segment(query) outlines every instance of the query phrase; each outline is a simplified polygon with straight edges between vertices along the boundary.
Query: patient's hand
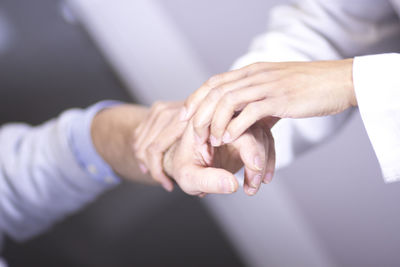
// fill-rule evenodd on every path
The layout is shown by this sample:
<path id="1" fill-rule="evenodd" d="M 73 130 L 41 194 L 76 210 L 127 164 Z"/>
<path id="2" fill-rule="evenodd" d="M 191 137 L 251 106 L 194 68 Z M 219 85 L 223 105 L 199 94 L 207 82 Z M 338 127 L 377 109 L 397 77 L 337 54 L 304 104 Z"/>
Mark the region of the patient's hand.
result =
<path id="1" fill-rule="evenodd" d="M 135 154 L 139 161 L 143 172 L 150 172 L 154 179 L 163 185 L 166 190 L 170 191 L 174 188 L 172 181 L 163 170 L 168 172 L 169 176 L 173 177 L 182 189 L 189 194 L 201 195 L 203 193 L 231 193 L 237 190 L 238 183 L 232 173 L 237 172 L 246 163 L 244 188 L 247 194 L 254 195 L 258 190 L 262 181 L 267 182 L 271 181 L 275 163 L 275 153 L 273 139 L 268 127 L 259 123 L 247 131 L 237 140 L 230 145 L 213 148 L 206 143 L 202 144 L 194 135 L 193 124 L 179 119 L 179 113 L 182 106 L 182 102 L 157 102 L 152 107 L 147 116 L 135 131 L 134 142 Z M 163 169 L 163 162 L 168 167 Z"/>
<path id="2" fill-rule="evenodd" d="M 243 134 L 243 135 L 230 144 L 215 148 L 211 146 L 207 143 L 203 144 L 197 141 L 194 132 L 193 123 L 190 121 L 182 137 L 167 153 L 164 159 L 164 166 L 167 173 L 176 180 L 182 190 L 189 194 L 202 196 L 206 193 L 228 194 L 236 191 L 238 187 L 238 182 L 233 174 L 245 165 L 245 181 L 244 186 L 245 192 L 249 195 L 253 195 L 257 193 L 262 181 L 269 181 L 272 176 L 275 163 L 275 153 L 272 135 L 257 123 Z"/>
<path id="3" fill-rule="evenodd" d="M 157 181 L 168 191 L 173 191 L 173 183 L 169 177 L 164 173 L 162 165 L 164 154 L 182 135 L 185 128 L 188 123 L 184 122 L 179 119 L 179 113 L 183 105 L 183 102 L 155 102 L 152 106 L 149 113 L 142 121 L 135 131 L 134 138 L 134 147 L 136 158 L 140 161 L 139 166 L 143 173 L 147 173 L 150 172 L 151 176 Z"/>

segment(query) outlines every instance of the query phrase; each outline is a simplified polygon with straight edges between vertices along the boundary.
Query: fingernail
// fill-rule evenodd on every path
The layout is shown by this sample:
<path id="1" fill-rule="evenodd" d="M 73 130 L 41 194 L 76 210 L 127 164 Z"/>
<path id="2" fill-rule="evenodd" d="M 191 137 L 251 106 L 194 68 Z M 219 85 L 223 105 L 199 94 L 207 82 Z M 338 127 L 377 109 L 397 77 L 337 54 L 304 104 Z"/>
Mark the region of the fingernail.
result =
<path id="1" fill-rule="evenodd" d="M 210 137 L 210 142 L 213 147 L 217 147 L 219 144 L 218 140 L 212 135 Z"/>
<path id="2" fill-rule="evenodd" d="M 225 134 L 224 134 L 222 139 L 223 143 L 224 143 L 226 144 L 231 142 L 231 137 L 229 132 L 225 132 Z"/>
<path id="3" fill-rule="evenodd" d="M 249 188 L 247 192 L 248 192 L 248 194 L 253 196 L 254 195 L 257 193 L 257 189 L 255 188 Z"/>
<path id="4" fill-rule="evenodd" d="M 188 115 L 187 110 L 185 107 L 183 107 L 180 114 L 180 120 L 183 121 L 187 120 L 187 113 Z"/>
<path id="5" fill-rule="evenodd" d="M 270 172 L 266 173 L 266 174 L 264 178 L 264 183 L 267 183 L 271 182 L 272 178 L 272 174 L 273 173 Z"/>
<path id="6" fill-rule="evenodd" d="M 252 181 L 251 185 L 252 187 L 257 189 L 260 185 L 262 177 L 261 178 L 261 174 L 259 174 L 255 176 Z"/>
<path id="7" fill-rule="evenodd" d="M 220 185 L 219 185 L 222 192 L 225 193 L 230 193 L 234 192 L 234 186 L 232 182 L 229 178 L 222 178 L 224 179 L 220 180 Z"/>
<path id="8" fill-rule="evenodd" d="M 257 155 L 254 159 L 254 165 L 257 170 L 261 171 L 263 169 L 263 165 L 260 157 L 258 156 Z"/>
<path id="9" fill-rule="evenodd" d="M 139 167 L 142 172 L 142 173 L 146 174 L 148 170 L 145 166 L 144 164 L 140 163 L 139 162 Z"/>

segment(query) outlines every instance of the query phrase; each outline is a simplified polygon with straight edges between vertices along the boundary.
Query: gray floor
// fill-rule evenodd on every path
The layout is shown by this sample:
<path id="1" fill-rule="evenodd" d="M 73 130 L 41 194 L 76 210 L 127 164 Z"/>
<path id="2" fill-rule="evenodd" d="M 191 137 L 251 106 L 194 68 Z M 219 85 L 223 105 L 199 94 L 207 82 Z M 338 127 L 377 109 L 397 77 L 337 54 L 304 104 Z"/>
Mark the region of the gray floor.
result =
<path id="1" fill-rule="evenodd" d="M 6 244 L 4 255 L 11 266 L 239 266 L 243 264 L 207 211 L 197 199 L 186 196 L 177 190 L 169 195 L 160 189 L 131 184 L 124 185 L 104 195 L 94 204 L 56 226 L 49 232 L 23 244 L 17 244 L 9 240 Z M 3 0 L 0 5 L 0 12 L 5 15 L 10 27 L 10 40 L 8 49 L 0 54 L 0 124 L 12 121 L 22 121 L 36 124 L 55 116 L 65 109 L 71 107 L 84 107 L 102 99 L 130 100 L 127 93 L 86 34 L 79 26 L 66 23 L 60 15 L 59 1 L 50 0 L 24 1 L 20 0 Z"/>

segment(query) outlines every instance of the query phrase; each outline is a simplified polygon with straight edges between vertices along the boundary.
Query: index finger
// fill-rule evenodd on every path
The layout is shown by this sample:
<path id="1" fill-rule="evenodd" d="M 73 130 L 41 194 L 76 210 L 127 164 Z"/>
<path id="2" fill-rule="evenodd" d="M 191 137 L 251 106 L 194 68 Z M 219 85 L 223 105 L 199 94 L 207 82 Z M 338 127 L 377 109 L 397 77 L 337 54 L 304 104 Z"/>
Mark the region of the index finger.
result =
<path id="1" fill-rule="evenodd" d="M 249 75 L 257 71 L 258 67 L 257 63 L 245 67 L 240 69 L 234 70 L 220 74 L 215 75 L 206 81 L 202 86 L 189 96 L 185 102 L 180 115 L 181 120 L 189 120 L 193 115 L 199 106 L 200 104 L 213 88 L 220 86 L 223 84 L 247 77 Z"/>

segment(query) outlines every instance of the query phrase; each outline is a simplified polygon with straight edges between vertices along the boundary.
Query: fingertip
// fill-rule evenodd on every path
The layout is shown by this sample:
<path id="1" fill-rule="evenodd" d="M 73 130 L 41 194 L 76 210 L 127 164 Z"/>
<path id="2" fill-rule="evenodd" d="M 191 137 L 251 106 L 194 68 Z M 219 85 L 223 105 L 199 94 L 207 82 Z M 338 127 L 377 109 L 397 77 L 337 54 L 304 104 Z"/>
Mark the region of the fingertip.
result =
<path id="1" fill-rule="evenodd" d="M 227 131 L 226 131 L 223 136 L 222 139 L 222 140 L 224 144 L 228 144 L 228 143 L 232 142 L 231 134 Z"/>
<path id="2" fill-rule="evenodd" d="M 251 183 L 251 187 L 257 189 L 260 187 L 262 180 L 262 175 L 260 174 L 256 174 L 258 175 L 255 175 L 252 179 L 250 183 Z"/>
<path id="3" fill-rule="evenodd" d="M 139 162 L 139 167 L 141 171 L 143 174 L 147 174 L 148 170 L 146 166 L 144 164 L 140 163 Z"/>
<path id="4" fill-rule="evenodd" d="M 202 193 L 198 195 L 199 198 L 203 198 L 208 194 L 204 193 Z"/>
<path id="5" fill-rule="evenodd" d="M 174 188 L 173 183 L 170 181 L 164 181 L 166 182 L 162 182 L 162 184 L 161 184 L 164 189 L 169 192 L 172 192 Z"/>
<path id="6" fill-rule="evenodd" d="M 251 187 L 249 189 L 248 187 L 247 193 L 249 196 L 253 196 L 257 193 L 258 189 Z"/>
<path id="7" fill-rule="evenodd" d="M 271 182 L 273 177 L 273 173 L 271 172 L 267 172 L 263 180 L 263 183 L 267 184 Z"/>
<path id="8" fill-rule="evenodd" d="M 233 188 L 232 193 L 238 192 L 237 191 L 239 187 L 239 184 L 236 178 L 236 177 L 233 176 L 231 179 L 232 179 L 232 183 L 233 185 L 232 190 Z"/>
<path id="9" fill-rule="evenodd" d="M 236 179 L 232 174 L 232 177 L 228 176 L 224 177 L 221 177 L 218 182 L 218 185 L 220 193 L 226 194 L 230 194 L 236 192 L 238 188 L 238 184 Z"/>
<path id="10" fill-rule="evenodd" d="M 258 156 L 255 156 L 254 161 L 254 166 L 255 170 L 262 171 L 264 167 L 263 165 L 264 165 L 262 160 L 260 156 L 256 155 Z"/>
<path id="11" fill-rule="evenodd" d="M 253 190 L 255 190 L 255 189 L 251 187 L 246 184 L 243 185 L 245 186 L 243 186 L 245 194 L 249 196 L 252 196 L 257 192 Z"/>
<path id="12" fill-rule="evenodd" d="M 216 137 L 212 135 L 210 135 L 210 142 L 213 147 L 217 147 L 221 146 L 221 142 Z"/>

